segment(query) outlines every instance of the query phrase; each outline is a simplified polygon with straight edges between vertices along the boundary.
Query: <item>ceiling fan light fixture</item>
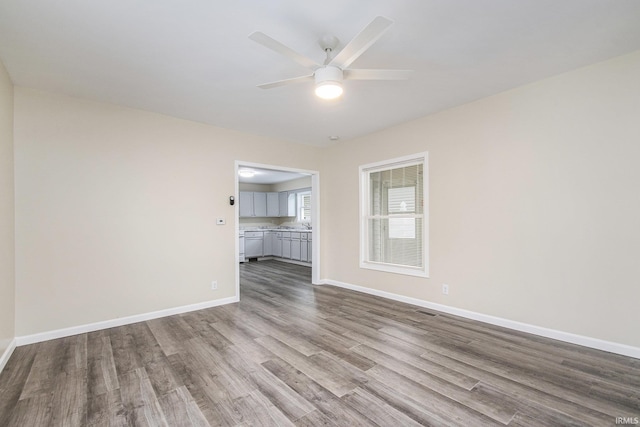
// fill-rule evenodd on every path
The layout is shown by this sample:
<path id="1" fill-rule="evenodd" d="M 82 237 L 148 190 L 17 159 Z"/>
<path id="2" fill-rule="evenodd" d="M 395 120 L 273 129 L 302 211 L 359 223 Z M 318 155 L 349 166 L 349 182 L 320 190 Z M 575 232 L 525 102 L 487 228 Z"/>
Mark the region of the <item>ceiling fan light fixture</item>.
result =
<path id="1" fill-rule="evenodd" d="M 343 88 L 341 82 L 333 82 L 325 82 L 320 84 L 316 86 L 315 93 L 320 98 L 329 100 L 337 98 L 341 96 L 343 92 Z"/>
<path id="2" fill-rule="evenodd" d="M 315 94 L 322 99 L 334 99 L 340 97 L 343 92 L 342 82 L 343 80 L 343 72 L 340 68 L 332 66 L 326 66 L 315 71 L 314 76 L 316 84 Z"/>

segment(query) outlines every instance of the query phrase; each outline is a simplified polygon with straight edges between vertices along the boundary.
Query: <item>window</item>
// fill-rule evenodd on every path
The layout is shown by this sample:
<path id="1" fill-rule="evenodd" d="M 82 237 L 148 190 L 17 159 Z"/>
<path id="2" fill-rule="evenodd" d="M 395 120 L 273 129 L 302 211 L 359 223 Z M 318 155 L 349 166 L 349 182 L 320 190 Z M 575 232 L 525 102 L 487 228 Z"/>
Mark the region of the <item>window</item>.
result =
<path id="1" fill-rule="evenodd" d="M 360 166 L 361 232 L 361 258 L 360 267 L 365 268 L 417 276 L 428 277 L 428 241 L 427 152 L 415 155 L 391 160 L 384 162 Z"/>
<path id="2" fill-rule="evenodd" d="M 306 191 L 304 192 L 299 192 L 297 195 L 298 199 L 298 203 L 297 222 L 311 222 L 311 191 Z"/>

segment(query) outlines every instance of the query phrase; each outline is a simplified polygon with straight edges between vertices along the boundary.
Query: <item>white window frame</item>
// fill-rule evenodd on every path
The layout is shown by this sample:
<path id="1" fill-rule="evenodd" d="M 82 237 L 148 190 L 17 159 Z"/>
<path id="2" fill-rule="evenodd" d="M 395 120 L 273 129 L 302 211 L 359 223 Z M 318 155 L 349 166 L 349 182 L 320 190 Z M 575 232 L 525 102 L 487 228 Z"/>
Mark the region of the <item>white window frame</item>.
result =
<path id="1" fill-rule="evenodd" d="M 428 181 L 428 151 L 416 154 L 359 166 L 360 186 L 360 268 L 428 278 L 429 274 L 429 226 Z M 417 267 L 379 262 L 369 260 L 369 233 L 368 222 L 373 216 L 369 215 L 370 182 L 369 177 L 370 173 L 407 166 L 421 164 L 423 165 L 423 213 L 414 217 L 421 217 L 423 222 L 422 227 L 423 234 L 422 239 L 423 246 L 422 251 L 423 258 L 421 267 Z"/>
<path id="2" fill-rule="evenodd" d="M 297 222 L 306 222 L 310 223 L 312 219 L 311 216 L 309 218 L 304 217 L 304 208 L 303 204 L 304 196 L 308 195 L 311 204 L 311 194 L 312 196 L 311 190 L 301 190 L 296 193 L 296 199 L 297 207 L 296 218 Z M 311 209 L 309 209 L 309 214 L 311 215 Z"/>

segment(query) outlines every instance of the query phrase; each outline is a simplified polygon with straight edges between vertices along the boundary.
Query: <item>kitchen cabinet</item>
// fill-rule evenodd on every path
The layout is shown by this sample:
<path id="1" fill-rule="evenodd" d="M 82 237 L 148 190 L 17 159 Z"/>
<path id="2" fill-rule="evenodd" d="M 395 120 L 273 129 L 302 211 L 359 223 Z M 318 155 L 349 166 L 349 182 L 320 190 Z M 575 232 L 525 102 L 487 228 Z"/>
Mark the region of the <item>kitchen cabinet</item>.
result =
<path id="1" fill-rule="evenodd" d="M 292 191 L 272 192 L 261 192 L 239 191 L 239 217 L 297 217 L 297 205 L 298 193 L 310 189 L 300 189 Z"/>
<path id="2" fill-rule="evenodd" d="M 250 217 L 254 216 L 253 192 L 245 192 L 241 191 L 239 194 L 239 217 Z"/>
<path id="3" fill-rule="evenodd" d="M 272 256 L 273 254 L 273 237 L 274 237 L 276 233 L 270 231 L 266 231 L 265 233 L 264 231 L 263 248 L 263 256 Z"/>
<path id="4" fill-rule="evenodd" d="M 266 195 L 266 217 L 279 217 L 280 215 L 279 196 L 279 192 L 267 192 Z"/>
<path id="5" fill-rule="evenodd" d="M 272 254 L 273 256 L 282 257 L 282 233 L 280 232 L 275 232 L 274 234 L 273 232 L 272 243 L 273 243 Z"/>
<path id="6" fill-rule="evenodd" d="M 282 236 L 281 240 L 282 244 L 282 257 L 290 259 L 291 257 L 291 232 L 282 232 Z"/>
<path id="7" fill-rule="evenodd" d="M 301 252 L 301 256 L 300 260 L 304 262 L 306 262 L 310 261 L 308 254 L 308 234 L 310 233 L 304 232 L 302 233 L 301 234 L 301 247 L 300 245 Z"/>
<path id="8" fill-rule="evenodd" d="M 240 247 L 241 254 L 244 246 L 244 259 L 252 258 L 274 257 L 307 263 L 312 263 L 312 231 L 285 231 L 270 230 L 266 231 L 242 231 L 242 237 Z"/>
<path id="9" fill-rule="evenodd" d="M 279 203 L 279 216 L 282 217 L 287 217 L 288 215 L 288 193 L 287 191 L 283 191 L 278 193 Z"/>
<path id="10" fill-rule="evenodd" d="M 297 232 L 291 232 L 291 259 L 296 260 L 301 260 L 301 233 Z"/>
<path id="11" fill-rule="evenodd" d="M 253 192 L 241 191 L 239 194 L 239 217 L 281 217 L 281 195 L 277 192 Z M 286 191 L 284 195 L 288 195 Z"/>
<path id="12" fill-rule="evenodd" d="M 254 214 L 255 217 L 267 217 L 267 193 L 261 192 L 253 192 Z"/>
<path id="13" fill-rule="evenodd" d="M 264 256 L 264 247 L 263 249 L 264 233 L 261 231 L 245 231 L 245 258 L 255 258 Z"/>

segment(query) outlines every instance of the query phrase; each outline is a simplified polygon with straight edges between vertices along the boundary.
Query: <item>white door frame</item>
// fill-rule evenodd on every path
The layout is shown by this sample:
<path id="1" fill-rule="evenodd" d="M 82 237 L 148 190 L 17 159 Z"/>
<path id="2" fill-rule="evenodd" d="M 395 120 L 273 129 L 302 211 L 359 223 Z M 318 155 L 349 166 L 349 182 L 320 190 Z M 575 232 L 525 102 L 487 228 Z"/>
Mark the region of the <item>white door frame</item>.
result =
<path id="1" fill-rule="evenodd" d="M 298 173 L 310 174 L 312 179 L 312 219 L 311 223 L 312 227 L 312 284 L 317 285 L 322 284 L 320 277 L 320 264 L 321 260 L 320 253 L 320 175 L 319 171 L 301 169 L 236 160 L 234 169 L 235 173 L 235 215 L 236 222 L 235 231 L 235 254 L 234 259 L 237 260 L 237 256 L 239 249 L 239 230 L 240 226 L 239 219 L 239 177 L 238 173 L 240 166 L 253 167 L 261 169 L 266 169 Z M 239 264 L 236 260 L 235 268 L 236 295 L 240 298 L 239 277 Z"/>

